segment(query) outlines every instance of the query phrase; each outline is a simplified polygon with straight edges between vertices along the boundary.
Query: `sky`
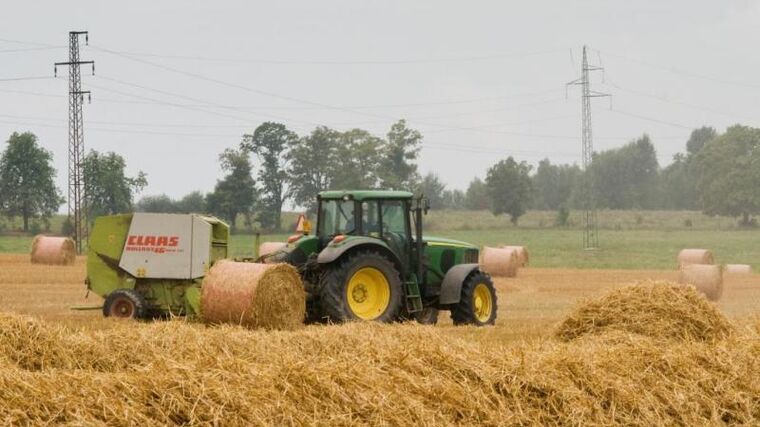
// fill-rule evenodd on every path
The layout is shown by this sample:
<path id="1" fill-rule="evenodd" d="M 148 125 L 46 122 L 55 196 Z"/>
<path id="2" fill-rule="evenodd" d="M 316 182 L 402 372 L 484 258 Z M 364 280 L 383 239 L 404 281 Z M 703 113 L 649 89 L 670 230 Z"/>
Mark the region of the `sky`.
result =
<path id="1" fill-rule="evenodd" d="M 84 66 L 82 89 L 92 91 L 91 103 L 84 106 L 86 150 L 114 151 L 126 157 L 129 175 L 144 171 L 150 183 L 141 195 L 167 194 L 176 198 L 195 190 L 210 191 L 221 176 L 217 156 L 265 121 L 280 121 L 302 136 L 321 124 L 341 130 L 360 128 L 384 136 L 394 121 L 402 118 L 425 136 L 418 165 L 421 173 L 436 172 L 449 188 L 465 189 L 474 176 L 484 177 L 489 166 L 508 156 L 534 164 L 545 157 L 556 163 L 581 163 L 581 104 L 579 87 L 565 85 L 580 76 L 582 46 L 588 45 L 589 62 L 605 71 L 592 73 L 592 90 L 613 95 L 591 102 L 595 151 L 618 147 L 647 132 L 656 148 L 661 166 L 667 165 L 675 153 L 682 151 L 692 129 L 707 124 L 721 131 L 735 123 L 760 126 L 760 73 L 760 0 L 518 1 L 253 1 L 193 1 L 181 0 L 113 2 L 73 1 L 3 2 L 4 25 L 0 31 L 0 137 L 4 140 L 14 131 L 32 131 L 54 155 L 58 185 L 65 194 L 67 174 L 68 81 L 65 66 L 53 79 L 53 62 L 68 60 L 68 31 L 89 30 L 89 46 L 81 45 L 80 59 L 96 61 L 95 76 Z"/>

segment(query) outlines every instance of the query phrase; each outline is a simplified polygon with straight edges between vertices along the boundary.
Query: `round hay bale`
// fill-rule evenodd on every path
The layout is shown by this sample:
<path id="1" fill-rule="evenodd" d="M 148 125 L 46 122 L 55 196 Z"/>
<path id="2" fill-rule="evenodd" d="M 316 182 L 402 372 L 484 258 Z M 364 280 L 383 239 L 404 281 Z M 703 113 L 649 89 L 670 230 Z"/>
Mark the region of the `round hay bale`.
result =
<path id="1" fill-rule="evenodd" d="M 66 237 L 56 237 L 39 235 L 34 238 L 32 243 L 31 256 L 31 264 L 58 265 L 74 265 L 76 258 L 76 250 L 74 241 L 70 238 Z"/>
<path id="2" fill-rule="evenodd" d="M 706 264 L 710 265 L 714 264 L 714 258 L 712 252 L 708 250 L 704 249 L 684 249 L 679 252 L 677 259 L 679 268 L 692 264 Z"/>
<path id="3" fill-rule="evenodd" d="M 734 328 L 725 316 L 693 287 L 665 281 L 646 281 L 614 290 L 598 298 L 581 302 L 556 330 L 555 336 L 564 341 L 570 341 L 584 336 L 608 334 L 615 331 L 646 336 L 658 339 L 670 339 L 690 341 L 714 341 L 726 338 L 733 333 Z"/>
<path id="4" fill-rule="evenodd" d="M 522 246 L 504 246 L 501 248 L 507 249 L 511 249 L 516 251 L 518 256 L 519 262 L 519 267 L 526 267 L 529 263 L 529 253 L 526 247 Z"/>
<path id="5" fill-rule="evenodd" d="M 486 272 L 494 276 L 512 277 L 516 277 L 520 262 L 517 250 L 511 249 L 488 247 L 483 247 L 480 253 L 480 267 Z"/>
<path id="6" fill-rule="evenodd" d="M 262 242 L 259 247 L 259 257 L 268 255 L 277 251 L 285 247 L 287 243 L 281 242 Z"/>
<path id="7" fill-rule="evenodd" d="M 729 264 L 725 266 L 725 273 L 730 274 L 752 274 L 752 269 L 750 265 L 742 264 Z"/>
<path id="8" fill-rule="evenodd" d="M 279 329 L 294 329 L 303 324 L 305 313 L 305 294 L 301 279 L 296 269 L 289 264 L 268 264 L 237 262 L 223 260 L 216 263 L 203 280 L 201 294 L 201 316 L 204 322 L 213 324 L 224 323 L 238 324 L 250 328 Z"/>
<path id="9" fill-rule="evenodd" d="M 684 266 L 680 271 L 679 278 L 679 283 L 693 285 L 696 289 L 704 294 L 710 301 L 717 301 L 721 298 L 723 291 L 723 285 L 722 270 L 721 266 L 711 265 L 692 264 Z"/>

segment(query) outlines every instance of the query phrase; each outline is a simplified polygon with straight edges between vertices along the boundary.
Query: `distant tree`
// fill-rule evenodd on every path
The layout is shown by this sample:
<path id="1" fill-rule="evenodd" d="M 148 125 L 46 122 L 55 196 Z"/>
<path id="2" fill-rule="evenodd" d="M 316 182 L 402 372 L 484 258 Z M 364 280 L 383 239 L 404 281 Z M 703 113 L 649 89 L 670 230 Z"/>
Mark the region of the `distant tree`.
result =
<path id="1" fill-rule="evenodd" d="M 414 188 L 418 178 L 416 161 L 419 153 L 422 140 L 422 136 L 418 131 L 408 128 L 405 120 L 400 120 L 391 127 L 382 151 L 382 157 L 380 175 L 382 188 L 401 190 L 409 190 Z"/>
<path id="2" fill-rule="evenodd" d="M 146 175 L 142 172 L 138 172 L 137 177 L 132 178 L 125 175 L 126 161 L 122 156 L 112 152 L 102 154 L 92 149 L 87 155 L 83 163 L 83 171 L 85 178 L 85 190 L 90 219 L 103 215 L 111 215 L 133 211 L 134 195 L 141 191 L 147 184 Z"/>
<path id="3" fill-rule="evenodd" d="M 207 212 L 204 195 L 198 191 L 194 191 L 186 195 L 180 200 L 175 202 L 176 210 L 182 213 L 203 213 Z"/>
<path id="4" fill-rule="evenodd" d="M 340 133 L 332 129 L 321 126 L 315 129 L 307 136 L 300 138 L 287 153 L 289 164 L 288 171 L 290 182 L 289 194 L 298 205 L 307 208 L 310 212 L 314 212 L 316 208 L 316 197 L 319 192 L 329 189 L 332 181 L 331 165 L 339 161 L 336 156 L 340 137 Z"/>
<path id="5" fill-rule="evenodd" d="M 508 214 L 512 223 L 517 224 L 519 217 L 524 214 L 532 198 L 532 185 L 530 177 L 531 166 L 524 162 L 518 163 L 510 157 L 497 163 L 488 170 L 486 180 L 487 193 L 491 201 L 491 210 L 494 215 Z"/>
<path id="6" fill-rule="evenodd" d="M 454 190 L 448 190 L 444 191 L 443 196 L 444 204 L 444 208 L 454 210 L 462 210 L 466 209 L 466 196 L 464 192 L 455 188 Z"/>
<path id="7" fill-rule="evenodd" d="M 246 223 L 251 223 L 251 217 L 257 197 L 255 182 L 252 176 L 252 168 L 248 153 L 242 150 L 226 149 L 219 158 L 222 170 L 228 173 L 222 180 L 217 181 L 214 191 L 206 196 L 206 204 L 210 212 L 223 218 L 235 229 L 238 215 L 243 214 L 246 218 Z"/>
<path id="8" fill-rule="evenodd" d="M 596 202 L 598 207 L 614 209 L 650 209 L 655 207 L 659 199 L 658 189 L 659 167 L 654 146 L 647 134 L 619 148 L 596 153 L 590 166 L 591 179 L 595 188 Z"/>
<path id="9" fill-rule="evenodd" d="M 178 211 L 175 201 L 165 194 L 159 195 L 151 195 L 142 197 L 135 205 L 135 210 L 139 212 L 160 213 L 177 213 Z"/>
<path id="10" fill-rule="evenodd" d="M 490 208 L 491 204 L 486 185 L 481 179 L 476 177 L 471 181 L 465 194 L 465 207 L 469 210 L 485 210 Z"/>
<path id="11" fill-rule="evenodd" d="M 706 143 L 717 137 L 718 134 L 714 128 L 706 126 L 693 130 L 688 141 L 686 145 L 688 155 L 696 155 L 704 147 Z"/>
<path id="12" fill-rule="evenodd" d="M 725 133 L 707 143 L 698 153 L 696 159 L 699 192 L 703 211 L 711 215 L 726 215 L 742 218 L 742 224 L 747 225 L 751 224 L 752 216 L 760 213 L 760 129 L 737 125 L 727 129 Z"/>
<path id="13" fill-rule="evenodd" d="M 7 145 L 0 159 L 0 212 L 9 217 L 19 216 L 23 219 L 23 231 L 29 231 L 29 219 L 38 217 L 47 218 L 53 215 L 64 201 L 54 183 L 56 172 L 52 165 L 52 153 L 37 145 L 37 137 L 29 132 L 21 134 L 14 132 L 7 141 Z"/>
<path id="14" fill-rule="evenodd" d="M 660 206 L 666 209 L 685 210 L 699 209 L 699 194 L 697 190 L 697 176 L 692 158 L 681 153 L 677 153 L 673 158 L 672 163 L 662 170 L 660 174 L 660 180 L 662 192 L 662 199 Z"/>
<path id="15" fill-rule="evenodd" d="M 244 135 L 241 145 L 242 150 L 253 153 L 258 157 L 260 164 L 258 171 L 258 182 L 261 187 L 261 199 L 259 217 L 262 227 L 269 230 L 280 230 L 282 207 L 286 198 L 286 186 L 288 178 L 287 169 L 287 158 L 285 154 L 298 138 L 296 134 L 288 129 L 285 125 L 271 122 L 265 122 L 256 128 L 253 134 Z"/>
<path id="16" fill-rule="evenodd" d="M 437 174 L 431 172 L 425 175 L 418 185 L 416 191 L 417 195 L 423 195 L 428 199 L 432 209 L 443 209 L 445 206 L 445 201 L 444 194 L 446 187 L 441 181 Z"/>
<path id="17" fill-rule="evenodd" d="M 542 210 L 558 210 L 561 206 L 567 206 L 571 194 L 582 174 L 581 169 L 576 165 L 552 165 L 548 158 L 540 161 L 536 173 L 532 177 L 532 184 L 535 194 L 533 207 Z"/>
<path id="18" fill-rule="evenodd" d="M 330 189 L 356 190 L 377 188 L 379 181 L 379 173 L 381 161 L 381 150 L 383 146 L 383 140 L 362 129 L 353 129 L 339 134 L 335 150 L 335 161 L 331 162 L 330 173 Z"/>

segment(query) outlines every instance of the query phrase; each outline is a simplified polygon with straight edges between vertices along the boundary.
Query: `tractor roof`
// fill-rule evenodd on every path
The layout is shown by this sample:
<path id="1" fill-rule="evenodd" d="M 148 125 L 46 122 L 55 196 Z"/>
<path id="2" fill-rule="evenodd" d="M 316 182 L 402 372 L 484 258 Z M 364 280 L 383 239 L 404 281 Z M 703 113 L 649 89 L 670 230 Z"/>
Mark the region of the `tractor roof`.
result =
<path id="1" fill-rule="evenodd" d="M 371 199 L 410 199 L 414 196 L 411 192 L 401 191 L 376 190 L 337 190 L 333 191 L 326 191 L 318 193 L 321 199 L 341 199 L 347 196 L 355 200 L 360 201 Z"/>

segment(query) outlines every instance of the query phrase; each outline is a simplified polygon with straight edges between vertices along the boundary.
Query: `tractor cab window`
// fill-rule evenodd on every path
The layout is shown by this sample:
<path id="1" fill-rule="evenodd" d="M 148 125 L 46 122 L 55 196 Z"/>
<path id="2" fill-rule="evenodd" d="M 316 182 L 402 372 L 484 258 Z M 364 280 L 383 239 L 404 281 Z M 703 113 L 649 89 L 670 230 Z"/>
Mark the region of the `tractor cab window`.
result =
<path id="1" fill-rule="evenodd" d="M 334 200 L 322 200 L 320 206 L 318 230 L 319 235 L 323 237 L 329 237 L 341 234 L 351 234 L 356 231 L 356 227 L 354 213 L 354 201 Z"/>
<path id="2" fill-rule="evenodd" d="M 381 237 L 381 227 L 379 205 L 378 201 L 366 201 L 362 203 L 362 235 L 379 238 Z"/>
<path id="3" fill-rule="evenodd" d="M 407 223 L 408 215 L 406 204 L 402 201 L 384 200 L 382 203 L 381 215 L 382 221 L 382 238 L 395 253 L 399 254 L 399 258 L 405 266 L 405 269 L 409 267 L 408 262 L 411 249 L 409 240 Z"/>

